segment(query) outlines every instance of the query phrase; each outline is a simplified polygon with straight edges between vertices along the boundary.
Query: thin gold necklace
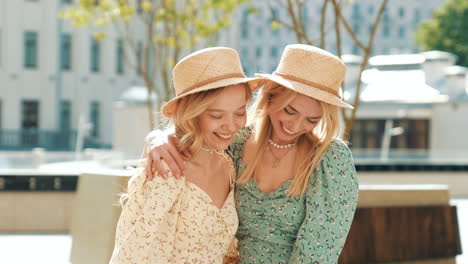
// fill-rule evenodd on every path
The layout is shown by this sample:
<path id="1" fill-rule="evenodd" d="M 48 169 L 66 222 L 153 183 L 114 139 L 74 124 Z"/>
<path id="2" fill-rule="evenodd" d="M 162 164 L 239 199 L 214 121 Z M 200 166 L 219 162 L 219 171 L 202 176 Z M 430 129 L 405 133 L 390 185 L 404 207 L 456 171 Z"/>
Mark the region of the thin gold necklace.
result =
<path id="1" fill-rule="evenodd" d="M 218 153 L 218 155 L 221 151 L 211 148 L 210 149 L 202 147 L 199 148 L 209 153 L 210 155 L 214 153 Z"/>
<path id="2" fill-rule="evenodd" d="M 271 145 L 269 145 L 269 147 L 270 151 L 275 159 L 274 163 L 273 161 L 273 166 L 271 167 L 276 168 L 279 166 L 279 165 L 282 159 L 286 157 L 290 151 L 291 151 L 292 147 L 288 148 L 285 154 L 281 157 L 276 156 L 273 150 Z"/>

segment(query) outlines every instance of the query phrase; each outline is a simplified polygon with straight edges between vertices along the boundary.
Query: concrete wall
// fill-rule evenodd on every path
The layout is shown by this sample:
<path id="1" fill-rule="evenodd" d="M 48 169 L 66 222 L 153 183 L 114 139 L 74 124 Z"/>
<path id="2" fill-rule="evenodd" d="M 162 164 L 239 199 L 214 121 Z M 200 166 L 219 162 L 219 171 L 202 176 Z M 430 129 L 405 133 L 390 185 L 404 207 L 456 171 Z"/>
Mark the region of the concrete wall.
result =
<path id="1" fill-rule="evenodd" d="M 431 157 L 438 160 L 444 160 L 456 162 L 458 160 L 466 162 L 468 155 L 468 101 L 455 103 L 439 104 L 433 105 L 433 113 L 431 121 L 431 136 L 430 143 Z"/>
<path id="2" fill-rule="evenodd" d="M 76 196 L 75 192 L 0 192 L 0 233 L 68 233 L 70 230 L 71 216 L 74 206 L 74 201 Z"/>
<path id="3" fill-rule="evenodd" d="M 117 194 L 124 190 L 129 173 L 125 171 L 118 171 L 114 173 L 81 176 L 77 192 L 0 192 L 0 232 L 11 232 L 15 233 L 36 232 L 53 233 L 70 232 L 72 215 L 77 211 L 95 210 L 97 212 L 104 212 L 100 209 L 113 211 L 114 217 L 103 221 L 115 221 L 120 209 L 115 205 L 118 199 Z M 362 172 L 358 174 L 361 187 L 360 206 L 365 206 L 371 203 L 384 203 L 389 199 L 395 204 L 399 198 L 403 204 L 408 200 L 415 201 L 419 204 L 434 203 L 434 199 L 439 200 L 446 200 L 450 197 L 464 198 L 468 197 L 468 172 L 448 172 L 444 173 L 440 172 L 397 173 L 393 172 Z M 79 192 L 84 193 L 84 197 L 95 206 L 92 208 L 83 207 L 83 201 L 76 202 L 75 198 Z M 449 194 L 439 191 L 434 193 L 434 188 L 427 185 L 448 185 Z M 366 195 L 372 192 L 372 197 L 376 197 L 376 190 L 394 190 L 390 193 L 396 194 L 399 189 L 399 194 L 395 196 L 383 192 L 376 198 L 369 199 Z M 81 217 L 75 219 L 79 225 L 85 226 L 86 222 L 91 220 Z M 435 196 L 431 197 L 424 194 L 428 187 Z M 406 185 L 406 187 L 398 186 L 375 186 L 378 185 Z M 422 187 L 412 186 L 407 185 L 424 185 Z M 412 193 L 406 190 L 415 190 Z"/>
<path id="4" fill-rule="evenodd" d="M 358 175 L 360 185 L 377 185 L 384 184 L 405 185 L 437 184 L 443 184 L 448 186 L 450 197 L 464 198 L 468 197 L 468 172 L 404 172 L 400 173 L 396 172 L 360 172 Z"/>

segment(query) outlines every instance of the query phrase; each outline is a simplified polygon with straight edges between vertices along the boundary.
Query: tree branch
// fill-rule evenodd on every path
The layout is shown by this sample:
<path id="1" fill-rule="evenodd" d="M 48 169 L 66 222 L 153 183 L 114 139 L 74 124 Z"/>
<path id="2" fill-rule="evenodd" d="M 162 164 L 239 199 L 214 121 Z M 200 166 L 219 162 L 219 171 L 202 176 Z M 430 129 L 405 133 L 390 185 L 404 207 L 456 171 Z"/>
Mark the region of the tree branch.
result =
<path id="1" fill-rule="evenodd" d="M 366 47 L 364 45 L 357 37 L 355 33 L 350 26 L 346 20 L 343 16 L 341 11 L 341 7 L 339 5 L 336 0 L 331 0 L 334 6 L 335 11 L 335 15 L 339 17 L 345 27 L 345 28 L 358 47 L 365 51 Z"/>

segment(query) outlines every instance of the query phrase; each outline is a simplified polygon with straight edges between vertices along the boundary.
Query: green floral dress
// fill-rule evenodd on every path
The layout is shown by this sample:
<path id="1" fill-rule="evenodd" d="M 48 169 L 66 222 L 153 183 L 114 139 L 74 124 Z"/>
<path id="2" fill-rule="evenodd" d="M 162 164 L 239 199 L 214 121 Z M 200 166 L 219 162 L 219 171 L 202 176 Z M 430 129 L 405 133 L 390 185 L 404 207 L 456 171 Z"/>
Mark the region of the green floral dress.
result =
<path id="1" fill-rule="evenodd" d="M 358 199 L 358 181 L 351 153 L 346 144 L 336 140 L 330 146 L 310 181 L 309 186 L 304 195 L 292 198 L 287 198 L 286 193 L 291 181 L 286 182 L 273 192 L 269 193 L 262 192 L 253 180 L 246 184 L 236 184 L 235 191 L 236 207 L 239 219 L 239 227 L 236 235 L 240 257 L 239 263 L 289 263 L 293 264 L 304 263 L 317 263 L 326 264 L 337 263 L 352 222 Z M 246 165 L 242 161 L 242 155 L 245 143 L 251 133 L 251 128 L 247 127 L 238 134 L 238 136 L 228 150 L 234 159 L 237 171 L 240 176 Z"/>

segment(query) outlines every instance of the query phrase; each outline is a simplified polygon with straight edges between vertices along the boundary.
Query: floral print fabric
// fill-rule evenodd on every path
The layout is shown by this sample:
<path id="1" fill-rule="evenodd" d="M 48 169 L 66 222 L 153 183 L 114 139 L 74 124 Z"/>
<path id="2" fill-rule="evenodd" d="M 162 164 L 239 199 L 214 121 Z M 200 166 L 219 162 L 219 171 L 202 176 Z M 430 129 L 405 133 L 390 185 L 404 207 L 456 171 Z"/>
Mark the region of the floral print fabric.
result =
<path id="1" fill-rule="evenodd" d="M 291 181 L 286 182 L 273 192 L 264 194 L 253 180 L 246 184 L 236 184 L 235 194 L 237 211 L 239 218 L 239 228 L 237 234 L 240 263 L 288 263 L 292 264 L 307 263 L 317 263 L 326 264 L 337 263 L 352 222 L 358 199 L 358 184 L 356 172 L 350 150 L 345 144 L 339 141 L 335 141 L 329 147 L 316 171 L 310 180 L 308 190 L 301 196 L 289 198 L 285 195 Z M 238 175 L 242 173 L 245 165 L 242 161 L 242 154 L 245 143 L 251 132 L 251 128 L 246 128 L 238 134 L 238 138 L 234 141 L 229 150 L 234 159 Z"/>
<path id="2" fill-rule="evenodd" d="M 146 178 L 144 170 L 146 164 L 142 163 L 128 183 L 128 199 L 123 209 L 117 225 L 114 251 L 110 263 L 117 264 L 128 264 L 132 263 L 147 264 L 202 263 L 210 264 L 223 263 L 223 259 L 232 243 L 238 224 L 238 219 L 235 209 L 233 185 L 224 205 L 220 208 L 213 204 L 211 198 L 198 186 L 185 180 L 184 177 L 178 180 L 171 176 L 166 180 L 156 176 L 154 180 L 145 182 Z M 232 176 L 235 172 L 231 160 L 229 160 Z M 163 164 L 169 173 L 167 165 Z"/>

